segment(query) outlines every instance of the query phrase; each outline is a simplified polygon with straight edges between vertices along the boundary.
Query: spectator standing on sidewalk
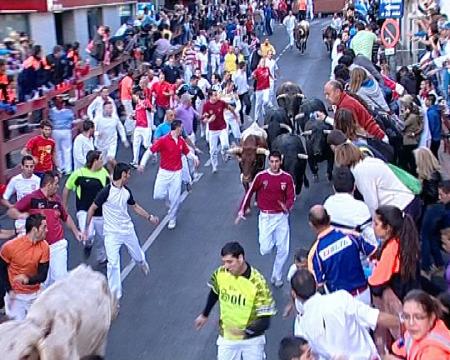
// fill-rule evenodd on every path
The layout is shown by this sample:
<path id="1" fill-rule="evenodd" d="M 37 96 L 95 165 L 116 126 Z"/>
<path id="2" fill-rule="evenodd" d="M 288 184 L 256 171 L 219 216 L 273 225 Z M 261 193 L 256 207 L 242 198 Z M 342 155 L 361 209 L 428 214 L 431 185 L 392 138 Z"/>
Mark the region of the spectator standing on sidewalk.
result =
<path id="1" fill-rule="evenodd" d="M 438 158 L 438 152 L 440 145 L 442 136 L 441 131 L 442 133 L 442 128 L 441 111 L 439 106 L 436 102 L 436 96 L 433 94 L 428 94 L 425 101 L 425 105 L 427 106 L 427 117 L 431 139 L 430 149 L 436 158 Z"/>

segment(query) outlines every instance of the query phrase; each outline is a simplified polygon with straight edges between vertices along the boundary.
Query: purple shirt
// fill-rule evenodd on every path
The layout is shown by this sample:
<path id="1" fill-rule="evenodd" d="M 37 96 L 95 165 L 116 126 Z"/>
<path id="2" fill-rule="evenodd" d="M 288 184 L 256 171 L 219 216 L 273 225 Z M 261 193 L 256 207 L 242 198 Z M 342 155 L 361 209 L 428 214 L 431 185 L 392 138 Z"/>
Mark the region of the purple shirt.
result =
<path id="1" fill-rule="evenodd" d="M 191 135 L 193 131 L 193 122 L 196 115 L 198 116 L 198 114 L 195 109 L 191 106 L 187 108 L 182 104 L 176 108 L 176 118 L 177 120 L 181 120 L 183 124 L 183 127 L 187 135 Z"/>

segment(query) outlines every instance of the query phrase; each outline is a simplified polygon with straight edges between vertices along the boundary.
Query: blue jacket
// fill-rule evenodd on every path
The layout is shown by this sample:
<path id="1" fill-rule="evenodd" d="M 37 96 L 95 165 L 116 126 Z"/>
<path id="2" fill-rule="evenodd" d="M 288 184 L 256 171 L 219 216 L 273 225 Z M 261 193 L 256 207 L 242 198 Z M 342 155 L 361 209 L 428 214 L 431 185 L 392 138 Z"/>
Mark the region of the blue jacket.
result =
<path id="1" fill-rule="evenodd" d="M 433 141 L 440 141 L 441 139 L 441 131 L 442 127 L 441 116 L 441 112 L 438 105 L 434 105 L 430 106 L 427 111 L 428 122 L 430 131 L 431 137 Z"/>

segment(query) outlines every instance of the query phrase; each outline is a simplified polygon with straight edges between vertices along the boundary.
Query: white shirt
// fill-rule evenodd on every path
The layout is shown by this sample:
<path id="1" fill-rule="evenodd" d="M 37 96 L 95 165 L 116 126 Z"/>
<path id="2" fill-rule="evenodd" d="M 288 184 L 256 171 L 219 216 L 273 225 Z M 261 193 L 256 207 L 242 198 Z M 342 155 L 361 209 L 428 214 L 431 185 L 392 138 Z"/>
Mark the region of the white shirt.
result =
<path id="1" fill-rule="evenodd" d="M 103 106 L 105 102 L 101 96 L 97 96 L 89 105 L 87 109 L 87 114 L 90 120 L 94 119 L 96 115 L 101 114 L 103 111 Z M 114 113 L 117 117 L 117 109 L 114 100 L 110 97 L 108 95 L 107 100 L 108 102 L 112 103 L 113 107 L 113 115 Z"/>
<path id="2" fill-rule="evenodd" d="M 266 65 L 269 69 L 270 72 L 272 76 L 272 78 L 270 78 L 270 82 L 272 83 L 274 82 L 276 77 L 275 75 L 275 71 L 278 70 L 278 66 L 275 59 L 268 59 L 267 57 L 266 61 Z"/>
<path id="3" fill-rule="evenodd" d="M 310 344 L 313 351 L 320 355 L 320 359 L 330 359 L 344 355 L 346 360 L 367 360 L 377 356 L 377 351 L 368 329 L 376 329 L 379 311 L 359 301 L 346 291 L 340 290 L 330 294 L 324 295 L 317 293 L 303 303 L 303 315 L 297 316 L 294 336 L 303 336 Z"/>
<path id="4" fill-rule="evenodd" d="M 220 53 L 220 43 L 215 41 L 216 40 L 211 40 L 209 44 L 209 50 L 212 55 L 214 54 L 219 55 Z"/>
<path id="5" fill-rule="evenodd" d="M 3 197 L 5 200 L 9 200 L 13 194 L 16 194 L 17 201 L 21 200 L 23 197 L 36 190 L 40 188 L 40 179 L 37 175 L 33 174 L 30 178 L 24 178 L 22 174 L 18 174 L 10 179 L 6 187 Z"/>
<path id="6" fill-rule="evenodd" d="M 101 115 L 94 118 L 95 128 L 95 143 L 96 147 L 103 151 L 108 149 L 108 147 L 112 145 L 117 144 L 117 133 L 118 131 L 123 142 L 127 142 L 125 130 L 123 125 L 117 116 L 107 117 Z"/>
<path id="7" fill-rule="evenodd" d="M 372 225 L 371 216 L 368 206 L 363 201 L 357 200 L 349 193 L 337 193 L 330 196 L 325 201 L 324 206 L 330 216 L 332 225 L 342 229 L 345 233 L 345 230 L 352 230 L 360 226 L 362 236 L 370 243 L 377 246 L 377 242 Z"/>
<path id="8" fill-rule="evenodd" d="M 74 169 L 78 169 L 86 165 L 86 156 L 89 151 L 94 150 L 94 143 L 93 138 L 89 138 L 85 136 L 86 135 L 82 134 L 77 135 L 74 140 L 73 147 Z"/>
<path id="9" fill-rule="evenodd" d="M 376 210 L 380 205 L 392 205 L 404 210 L 414 198 L 414 194 L 401 182 L 388 166 L 380 159 L 370 157 L 366 157 L 355 165 L 351 170 L 355 179 L 355 185 L 364 198 L 364 201 L 368 207 L 373 218 Z"/>
<path id="10" fill-rule="evenodd" d="M 200 62 L 200 68 L 201 74 L 207 74 L 208 72 L 207 68 L 208 66 L 208 53 L 203 53 L 199 52 L 196 56 L 198 61 Z"/>
<path id="11" fill-rule="evenodd" d="M 283 23 L 284 27 L 285 26 L 287 31 L 290 32 L 294 30 L 295 29 L 296 19 L 294 15 L 288 15 L 284 18 Z"/>
<path id="12" fill-rule="evenodd" d="M 247 77 L 245 70 L 238 69 L 232 76 L 232 79 L 236 87 L 236 91 L 238 95 L 241 95 L 247 92 L 248 92 L 249 88 Z"/>

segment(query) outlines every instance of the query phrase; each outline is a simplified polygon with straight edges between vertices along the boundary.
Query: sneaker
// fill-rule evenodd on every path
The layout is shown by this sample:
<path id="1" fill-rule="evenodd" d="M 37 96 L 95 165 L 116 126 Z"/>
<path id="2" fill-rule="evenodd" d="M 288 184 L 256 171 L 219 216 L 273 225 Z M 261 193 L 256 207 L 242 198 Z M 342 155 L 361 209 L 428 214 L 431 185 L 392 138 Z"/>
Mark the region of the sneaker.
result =
<path id="1" fill-rule="evenodd" d="M 82 245 L 84 245 L 83 252 L 85 260 L 86 258 L 87 260 L 90 256 L 92 251 L 92 243 L 88 242 L 86 242 Z"/>
<path id="2" fill-rule="evenodd" d="M 277 280 L 273 278 L 271 280 L 272 285 L 277 288 L 281 288 L 283 286 L 283 282 L 280 278 L 280 280 Z"/>
<path id="3" fill-rule="evenodd" d="M 212 167 L 212 172 L 213 174 L 217 173 L 218 169 L 217 171 L 217 167 Z"/>
<path id="4" fill-rule="evenodd" d="M 129 165 L 133 167 L 135 170 L 138 166 L 138 164 L 136 162 L 130 162 Z"/>
<path id="5" fill-rule="evenodd" d="M 173 220 L 170 220 L 167 227 L 169 230 L 173 230 L 176 226 L 176 220 L 172 219 Z"/>
<path id="6" fill-rule="evenodd" d="M 188 182 L 187 184 L 186 182 L 186 190 L 187 192 L 191 192 L 192 190 L 192 184 Z"/>
<path id="7" fill-rule="evenodd" d="M 150 271 L 148 263 L 145 261 L 142 262 L 138 264 L 140 268 L 140 269 L 143 273 L 145 276 L 149 276 L 148 275 Z"/>

